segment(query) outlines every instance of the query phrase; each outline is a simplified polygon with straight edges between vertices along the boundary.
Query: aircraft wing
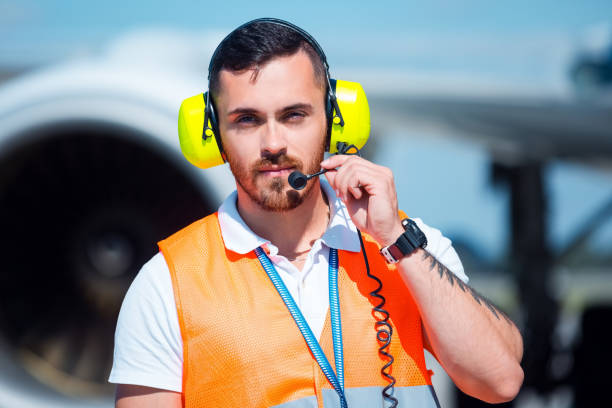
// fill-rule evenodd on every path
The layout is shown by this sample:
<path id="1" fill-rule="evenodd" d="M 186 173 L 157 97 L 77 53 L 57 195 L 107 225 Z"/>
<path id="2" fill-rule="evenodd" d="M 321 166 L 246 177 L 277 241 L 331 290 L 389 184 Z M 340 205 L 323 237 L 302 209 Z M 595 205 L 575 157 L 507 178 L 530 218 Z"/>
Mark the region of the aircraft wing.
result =
<path id="1" fill-rule="evenodd" d="M 375 96 L 369 99 L 372 106 L 373 129 L 385 132 L 393 129 L 414 128 L 417 132 L 433 128 L 444 134 L 474 139 L 485 146 L 493 155 L 495 159 L 507 162 L 564 158 L 593 162 L 612 162 L 612 104 L 601 103 L 577 99 L 548 99 L 431 97 L 407 96 Z"/>

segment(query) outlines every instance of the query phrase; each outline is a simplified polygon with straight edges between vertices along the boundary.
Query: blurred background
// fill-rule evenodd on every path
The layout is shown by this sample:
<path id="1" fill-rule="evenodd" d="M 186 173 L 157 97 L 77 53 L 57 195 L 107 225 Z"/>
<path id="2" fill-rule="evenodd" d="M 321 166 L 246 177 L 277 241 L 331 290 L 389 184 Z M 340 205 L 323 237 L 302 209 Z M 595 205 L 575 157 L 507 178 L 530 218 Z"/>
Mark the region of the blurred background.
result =
<path id="1" fill-rule="evenodd" d="M 123 295 L 142 264 L 157 251 L 156 242 L 196 219 L 210 213 L 234 187 L 226 165 L 201 172 L 181 158 L 175 123 L 181 99 L 207 90 L 207 64 L 215 46 L 231 29 L 255 17 L 283 17 L 309 31 L 325 49 L 334 77 L 362 83 L 370 100 L 373 132 L 365 152 L 370 159 L 393 168 L 402 210 L 440 229 L 454 241 L 472 285 L 506 311 L 519 324 L 525 339 L 525 386 L 511 407 L 611 407 L 609 376 L 612 312 L 612 5 L 607 1 L 447 1 L 411 2 L 390 0 L 376 4 L 336 1 L 283 2 L 115 1 L 104 2 L 0 0 L 0 229 L 2 233 L 0 287 L 0 407 L 112 407 L 114 387 L 106 382 L 112 362 L 114 326 Z M 458 392 L 432 357 L 428 359 L 443 408 L 487 406 Z"/>

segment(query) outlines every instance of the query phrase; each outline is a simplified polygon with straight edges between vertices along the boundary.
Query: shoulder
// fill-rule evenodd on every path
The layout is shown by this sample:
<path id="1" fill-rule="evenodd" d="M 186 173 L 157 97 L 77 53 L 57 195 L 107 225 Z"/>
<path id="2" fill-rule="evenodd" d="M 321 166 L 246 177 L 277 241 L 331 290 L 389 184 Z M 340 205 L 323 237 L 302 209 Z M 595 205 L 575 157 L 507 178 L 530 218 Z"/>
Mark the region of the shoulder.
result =
<path id="1" fill-rule="evenodd" d="M 441 231 L 426 224 L 419 218 L 413 218 L 418 227 L 423 231 L 427 239 L 427 245 L 425 249 L 441 263 L 445 266 L 459 278 L 464 282 L 467 283 L 469 279 L 465 273 L 462 263 L 457 253 L 452 245 L 452 241 L 443 235 Z"/>
<path id="2" fill-rule="evenodd" d="M 168 237 L 162 240 L 158 243 L 161 249 L 169 246 L 178 245 L 186 239 L 190 239 L 205 231 L 209 228 L 218 226 L 218 212 L 215 212 L 199 219 L 188 225 L 182 228 Z M 149 262 L 154 261 L 155 257 L 149 261 Z"/>
<path id="3" fill-rule="evenodd" d="M 132 283 L 123 301 L 117 324 L 115 335 L 115 345 L 113 366 L 109 381 L 115 383 L 141 385 L 180 392 L 182 387 L 182 341 L 170 275 L 163 255 L 159 252 L 144 265 Z"/>
<path id="4" fill-rule="evenodd" d="M 143 302 L 149 304 L 154 308 L 158 308 L 167 303 L 174 305 L 172 286 L 168 266 L 162 253 L 159 252 L 146 263 L 143 266 L 132 283 L 127 293 L 122 306 L 122 313 L 125 308 L 138 307 Z M 138 300 L 138 304 L 132 304 L 134 300 Z"/>

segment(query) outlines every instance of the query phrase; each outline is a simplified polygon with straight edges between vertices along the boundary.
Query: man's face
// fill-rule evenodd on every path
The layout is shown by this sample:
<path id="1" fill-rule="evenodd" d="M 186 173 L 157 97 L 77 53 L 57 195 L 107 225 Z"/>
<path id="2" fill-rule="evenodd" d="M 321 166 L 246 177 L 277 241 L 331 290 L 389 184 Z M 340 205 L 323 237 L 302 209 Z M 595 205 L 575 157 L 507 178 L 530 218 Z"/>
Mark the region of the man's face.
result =
<path id="1" fill-rule="evenodd" d="M 269 211 L 284 211 L 297 207 L 312 190 L 314 183 L 309 183 L 304 190 L 296 191 L 290 187 L 287 180 L 290 173 L 296 170 L 306 173 L 313 173 L 319 170 L 319 164 L 323 158 L 327 125 L 324 104 L 324 89 L 316 79 L 310 58 L 302 50 L 291 56 L 275 58 L 256 71 L 250 69 L 240 72 L 220 71 L 220 90 L 215 101 L 224 151 L 238 185 L 250 198 L 262 208 Z"/>

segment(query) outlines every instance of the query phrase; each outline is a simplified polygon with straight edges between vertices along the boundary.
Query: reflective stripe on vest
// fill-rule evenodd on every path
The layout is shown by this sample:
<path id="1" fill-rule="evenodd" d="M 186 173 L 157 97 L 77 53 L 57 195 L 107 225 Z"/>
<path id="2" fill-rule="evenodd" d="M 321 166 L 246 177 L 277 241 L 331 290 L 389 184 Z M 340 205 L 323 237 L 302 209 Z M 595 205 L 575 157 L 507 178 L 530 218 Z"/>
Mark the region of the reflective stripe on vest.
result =
<path id="1" fill-rule="evenodd" d="M 400 407 L 440 408 L 437 398 L 431 385 L 423 386 L 401 387 L 394 387 L 394 396 L 398 399 Z M 383 407 L 381 395 L 383 387 L 363 387 L 359 388 L 351 388 L 346 391 L 347 402 L 349 407 Z M 314 408 L 318 407 L 316 397 L 312 396 L 296 400 L 273 407 L 274 408 Z M 323 389 L 323 403 L 325 408 L 340 408 L 339 400 L 333 390 Z"/>
<path id="2" fill-rule="evenodd" d="M 314 359 L 290 314 L 253 252 L 243 255 L 226 250 L 221 237 L 217 215 L 213 214 L 185 228 L 159 244 L 170 270 L 183 343 L 183 397 L 186 408 L 223 406 L 250 407 L 288 406 L 338 406 L 338 398 Z M 340 264 L 338 277 L 344 349 L 345 389 L 350 406 L 382 406 L 381 388 L 389 384 L 379 372 L 385 361 L 379 355 L 371 303 L 368 294 L 377 284 L 367 277 L 362 253 L 338 251 Z M 425 365 L 422 342 L 421 321 L 415 304 L 394 266 L 388 266 L 378 252 L 380 247 L 365 233 L 364 240 L 372 271 L 383 280 L 382 294 L 387 298 L 386 307 L 390 314 L 394 330 L 390 351 L 395 359 L 392 372 L 397 381 L 395 395 L 400 401 L 413 406 L 437 406 L 436 399 L 431 390 L 431 381 Z M 334 364 L 329 312 L 319 342 L 329 361 Z"/>

